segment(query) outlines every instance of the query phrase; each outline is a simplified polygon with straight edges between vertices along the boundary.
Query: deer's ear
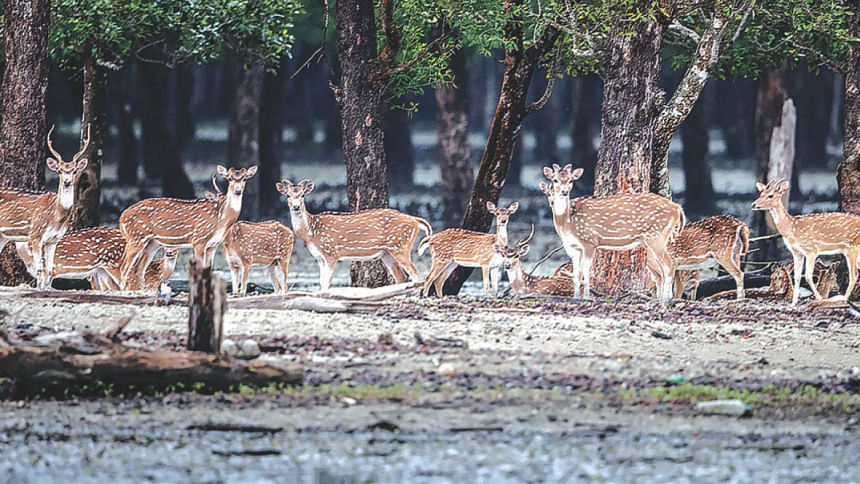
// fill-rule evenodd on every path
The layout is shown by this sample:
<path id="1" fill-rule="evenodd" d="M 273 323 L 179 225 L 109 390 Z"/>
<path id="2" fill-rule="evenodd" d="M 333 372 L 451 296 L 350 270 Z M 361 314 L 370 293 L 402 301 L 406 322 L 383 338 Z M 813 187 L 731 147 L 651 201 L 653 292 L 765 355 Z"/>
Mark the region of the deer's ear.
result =
<path id="1" fill-rule="evenodd" d="M 226 178 L 228 174 L 228 169 L 221 165 L 218 165 L 216 169 L 218 174 L 222 177 Z"/>
<path id="2" fill-rule="evenodd" d="M 83 158 L 77 161 L 76 168 L 75 166 L 76 171 L 82 171 L 87 167 L 88 163 L 88 159 L 87 158 Z"/>
<path id="3" fill-rule="evenodd" d="M 52 170 L 53 171 L 58 171 L 58 163 L 55 159 L 48 157 L 46 163 L 48 167 L 48 168 Z"/>
<path id="4" fill-rule="evenodd" d="M 529 253 L 530 247 L 529 245 L 525 245 L 521 247 L 520 246 L 518 253 L 520 257 L 524 257 L 525 256 Z"/>
<path id="5" fill-rule="evenodd" d="M 551 178 L 553 174 L 553 169 L 549 167 L 544 167 L 543 169 L 543 173 L 546 178 L 551 179 Z"/>
<path id="6" fill-rule="evenodd" d="M 257 172 L 258 167 L 256 165 L 248 168 L 246 173 L 244 177 L 246 180 L 252 178 Z"/>
<path id="7" fill-rule="evenodd" d="M 584 172 L 584 169 L 582 168 L 578 168 L 572 171 L 572 180 L 575 180 L 580 179 Z"/>
<path id="8" fill-rule="evenodd" d="M 539 184 L 540 191 L 547 195 L 549 195 L 548 190 L 549 192 L 549 187 L 545 182 L 541 181 Z"/>
<path id="9" fill-rule="evenodd" d="M 510 215 L 516 212 L 519 206 L 519 202 L 515 201 L 516 202 L 511 203 L 507 209 Z"/>
<path id="10" fill-rule="evenodd" d="M 759 192 L 763 192 L 766 188 L 766 185 L 762 183 L 758 182 L 756 183 L 756 187 Z"/>
<path id="11" fill-rule="evenodd" d="M 486 205 L 488 211 L 492 213 L 493 211 L 494 213 L 496 209 L 496 205 L 492 202 L 488 201 Z"/>
<path id="12" fill-rule="evenodd" d="M 304 182 L 305 184 L 303 192 L 306 195 L 310 193 L 314 190 L 315 186 L 315 183 L 311 181 L 305 180 Z"/>
<path id="13" fill-rule="evenodd" d="M 209 201 L 213 201 L 217 200 L 217 195 L 212 192 L 208 191 L 207 191 L 205 192 L 204 193 L 204 198 Z"/>
<path id="14" fill-rule="evenodd" d="M 286 180 L 282 181 L 276 182 L 276 187 L 277 191 L 281 194 L 286 195 L 288 187 L 292 186 L 292 184 L 289 180 Z"/>
<path id="15" fill-rule="evenodd" d="M 789 186 L 790 186 L 788 181 L 783 179 L 784 180 L 780 180 L 777 184 L 777 189 L 781 194 L 786 192 L 787 190 L 788 192 Z"/>

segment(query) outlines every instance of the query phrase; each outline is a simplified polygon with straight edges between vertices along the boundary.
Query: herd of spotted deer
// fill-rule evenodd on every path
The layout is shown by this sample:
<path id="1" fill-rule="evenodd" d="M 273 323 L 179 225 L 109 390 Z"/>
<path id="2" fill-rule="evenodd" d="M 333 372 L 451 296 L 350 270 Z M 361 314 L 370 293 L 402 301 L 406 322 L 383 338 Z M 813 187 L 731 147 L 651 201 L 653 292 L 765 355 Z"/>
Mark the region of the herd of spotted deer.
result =
<path id="1" fill-rule="evenodd" d="M 556 230 L 571 261 L 559 267 L 551 277 L 537 277 L 525 272 L 520 261 L 528 253 L 535 226 L 526 239 L 508 247 L 508 220 L 518 209 L 517 201 L 505 208 L 487 202 L 487 210 L 496 217 L 496 233 L 488 234 L 453 228 L 434 234 L 428 221 L 387 208 L 348 213 L 308 213 L 303 198 L 314 190 L 314 182 L 304 180 L 296 184 L 286 180 L 277 183 L 277 190 L 287 198 L 293 231 L 277 221 L 254 223 L 238 221 L 246 182 L 256 174 L 256 167 L 238 169 L 217 167 L 217 174 L 229 183 L 222 193 L 213 174 L 215 193 L 207 192 L 204 199 L 188 200 L 153 198 L 137 202 L 121 213 L 118 229 L 98 227 L 69 231 L 79 174 L 89 163 L 83 156 L 90 136 L 69 163 L 53 148 L 49 131 L 47 143 L 52 156 L 46 166 L 59 174 L 58 191 L 38 193 L 12 188 L 0 188 L 0 251 L 11 241 L 41 290 L 50 287 L 53 278 L 87 278 L 97 290 L 132 290 L 152 288 L 169 278 L 174 270 L 177 249 L 189 248 L 209 266 L 220 244 L 230 267 L 234 294 L 246 294 L 250 267 L 265 265 L 277 294 L 287 292 L 286 276 L 296 233 L 319 264 L 320 287 L 328 290 L 337 261 L 381 260 L 398 283 L 421 278 L 410 256 L 419 231 L 427 235 L 418 245 L 419 256 L 429 249 L 433 264 L 422 288 L 425 296 L 433 285 L 440 296 L 444 282 L 457 266 L 481 267 L 485 294 L 497 291 L 503 266 L 517 295 L 542 294 L 590 298 L 590 271 L 596 249 L 621 251 L 645 246 L 647 268 L 660 302 L 681 296 L 691 280 L 695 299 L 699 270 L 719 263 L 736 281 L 736 299 L 745 298 L 740 258 L 749 250 L 749 230 L 746 224 L 732 216 L 716 215 L 687 225 L 682 206 L 656 194 L 625 194 L 602 197 L 569 198 L 574 183 L 583 170 L 555 165 L 543 169 L 550 183 L 540 182 L 540 190 L 547 196 Z M 751 208 L 768 211 L 793 257 L 793 282 L 788 280 L 791 268 L 774 271 L 774 278 L 781 277 L 793 304 L 798 302 L 800 280 L 804 274 L 817 299 L 823 298 L 813 280 L 818 255 L 839 254 L 846 258 L 849 278 L 846 296 L 850 295 L 857 278 L 860 249 L 860 216 L 838 212 L 791 217 L 782 201 L 789 182 L 780 180 L 756 185 L 760 195 Z M 166 249 L 160 263 L 151 264 L 160 248 Z"/>

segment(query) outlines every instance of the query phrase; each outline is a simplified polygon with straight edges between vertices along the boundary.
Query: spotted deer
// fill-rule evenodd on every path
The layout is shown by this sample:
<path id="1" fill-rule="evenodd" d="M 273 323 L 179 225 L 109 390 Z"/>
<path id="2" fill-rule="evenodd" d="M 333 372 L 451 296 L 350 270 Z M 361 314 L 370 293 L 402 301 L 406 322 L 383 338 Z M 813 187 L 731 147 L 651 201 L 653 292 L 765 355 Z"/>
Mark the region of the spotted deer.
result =
<path id="1" fill-rule="evenodd" d="M 75 154 L 70 162 L 65 162 L 52 145 L 51 138 L 54 128 L 52 127 L 47 136 L 47 146 L 53 157 L 46 158 L 48 168 L 58 173 L 59 180 L 57 193 L 34 192 L 12 188 L 0 188 L 0 251 L 9 242 L 26 244 L 28 252 L 32 255 L 28 269 L 36 278 L 38 287 L 43 289 L 49 287 L 51 274 L 56 246 L 69 228 L 79 175 L 87 166 L 88 160 L 82 157 L 90 142 L 89 127 L 81 149 Z"/>
<path id="2" fill-rule="evenodd" d="M 515 201 L 506 208 L 497 207 L 491 202 L 487 202 L 487 210 L 496 217 L 496 234 L 489 234 L 454 228 L 445 230 L 434 235 L 426 237 L 419 243 L 418 252 L 420 256 L 429 248 L 432 259 L 432 266 L 428 275 L 424 281 L 423 293 L 426 297 L 432 284 L 435 288 L 437 296 L 441 297 L 444 283 L 457 266 L 481 267 L 485 297 L 489 297 L 491 284 L 493 293 L 497 294 L 503 260 L 503 256 L 494 250 L 494 245 L 508 246 L 507 226 L 510 216 L 517 211 L 519 204 Z"/>
<path id="3" fill-rule="evenodd" d="M 786 246 L 792 254 L 793 258 L 794 279 L 792 305 L 796 305 L 798 301 L 798 292 L 801 276 L 805 273 L 806 280 L 817 299 L 823 299 L 813 281 L 814 264 L 819 255 L 840 254 L 846 258 L 849 277 L 845 298 L 850 297 L 857 279 L 857 265 L 860 254 L 860 216 L 841 212 L 821 213 L 798 216 L 791 216 L 782 202 L 782 196 L 789 188 L 788 180 L 778 179 L 767 184 L 757 183 L 756 186 L 761 195 L 752 203 L 753 210 L 765 210 L 769 212 Z"/>
<path id="4" fill-rule="evenodd" d="M 406 282 L 406 273 L 414 280 L 419 279 L 419 272 L 411 260 L 411 251 L 420 230 L 431 236 L 432 228 L 426 220 L 405 214 L 393 209 L 375 209 L 349 213 L 327 212 L 313 215 L 307 211 L 304 200 L 306 195 L 312 192 L 315 184 L 307 179 L 294 185 L 289 179 L 276 183 L 277 190 L 287 198 L 294 233 L 302 240 L 320 267 L 320 286 L 324 291 L 329 288 L 336 263 L 341 260 L 358 261 L 381 260 L 397 282 Z"/>
<path id="5" fill-rule="evenodd" d="M 569 195 L 575 180 L 581 177 L 583 169 L 573 170 L 570 164 L 562 168 L 554 164 L 552 168 L 544 167 L 544 174 L 553 184 L 540 183 L 540 189 L 547 196 L 552 212 L 554 226 L 561 239 L 565 250 L 572 260 L 572 278 L 575 297 L 580 295 L 580 276 L 583 284 L 582 297 L 590 298 L 590 269 L 596 249 L 615 250 L 629 250 L 643 245 L 654 259 L 658 270 L 658 298 L 662 303 L 670 299 L 674 267 L 666 247 L 668 243 L 678 235 L 685 223 L 685 217 L 681 206 L 661 196 L 649 193 L 639 194 L 623 194 L 604 197 L 585 197 L 570 199 Z"/>
<path id="6" fill-rule="evenodd" d="M 247 291 L 247 282 L 251 266 L 260 265 L 265 266 L 276 293 L 284 295 L 287 291 L 287 276 L 290 258 L 294 243 L 294 236 L 291 230 L 285 226 L 275 221 L 268 221 L 259 223 L 237 222 L 227 234 L 223 243 L 225 256 L 230 266 L 232 281 L 233 293 L 245 295 Z"/>
<path id="7" fill-rule="evenodd" d="M 176 249 L 169 248 L 164 251 L 163 257 L 158 261 L 149 264 L 145 272 L 144 279 L 144 284 L 141 286 L 138 280 L 134 279 L 127 281 L 126 290 L 145 290 L 156 289 L 164 282 L 170 279 L 175 270 L 177 251 Z"/>
<path id="8" fill-rule="evenodd" d="M 241 209 L 243 192 L 247 181 L 255 175 L 257 168 L 228 169 L 219 165 L 216 172 L 229 183 L 225 193 L 217 196 L 194 200 L 184 200 L 169 198 L 155 198 L 139 201 L 121 213 L 119 227 L 127 242 L 122 268 L 122 282 L 124 289 L 133 271 L 136 278 L 141 279 L 159 247 L 172 248 L 192 248 L 195 257 L 202 258 L 207 265 L 211 265 L 216 249 L 237 220 Z"/>
<path id="9" fill-rule="evenodd" d="M 736 281 L 736 299 L 744 299 L 743 272 L 740 262 L 741 257 L 747 253 L 749 244 L 749 229 L 745 223 L 729 215 L 715 215 L 686 225 L 677 237 L 669 242 L 667 249 L 675 266 L 675 298 L 681 298 L 688 283 L 693 281 L 692 297 L 695 301 L 699 282 L 699 271 L 719 264 Z M 657 268 L 654 259 L 649 254 L 647 260 L 648 269 L 653 282 L 657 282 Z"/>
<path id="10" fill-rule="evenodd" d="M 513 248 L 505 245 L 494 245 L 494 251 L 503 257 L 503 265 L 513 290 L 517 295 L 536 295 L 573 296 L 573 288 L 569 275 L 561 274 L 545 277 L 534 276 L 525 272 L 522 266 L 521 259 L 529 253 L 529 243 L 534 235 L 534 226 L 532 226 L 531 232 L 527 238 L 519 242 Z"/>

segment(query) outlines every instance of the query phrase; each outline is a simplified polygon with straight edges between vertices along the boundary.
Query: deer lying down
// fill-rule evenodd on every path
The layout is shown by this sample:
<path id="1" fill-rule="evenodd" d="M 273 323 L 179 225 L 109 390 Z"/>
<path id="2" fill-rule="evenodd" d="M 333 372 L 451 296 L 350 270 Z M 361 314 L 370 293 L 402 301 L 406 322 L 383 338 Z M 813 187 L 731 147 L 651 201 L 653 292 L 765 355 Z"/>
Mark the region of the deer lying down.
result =
<path id="1" fill-rule="evenodd" d="M 482 272 L 485 296 L 489 296 L 491 283 L 493 294 L 497 293 L 503 256 L 494 251 L 494 245 L 507 246 L 507 226 L 510 216 L 517 211 L 519 204 L 514 202 L 506 208 L 497 207 L 491 202 L 487 202 L 487 209 L 496 218 L 496 234 L 489 234 L 454 228 L 445 230 L 434 235 L 428 235 L 419 243 L 418 254 L 422 255 L 429 247 L 432 258 L 432 267 L 424 282 L 423 295 L 428 296 L 431 285 L 435 286 L 437 296 L 442 297 L 443 284 L 458 265 L 469 267 L 480 267 Z"/>
<path id="2" fill-rule="evenodd" d="M 517 243 L 515 247 L 511 248 L 504 245 L 495 245 L 493 250 L 503 258 L 503 264 L 512 288 L 517 295 L 540 295 L 563 296 L 573 296 L 574 292 L 572 281 L 569 275 L 560 274 L 549 277 L 541 277 L 530 275 L 523 270 L 521 258 L 529 253 L 529 243 L 534 235 L 534 226 L 532 225 L 531 232 L 527 238 Z"/>
<path id="3" fill-rule="evenodd" d="M 305 244 L 320 266 L 320 286 L 324 291 L 329 288 L 336 263 L 341 260 L 356 261 L 366 261 L 381 259 L 398 284 L 406 281 L 405 271 L 415 281 L 421 276 L 411 259 L 411 251 L 420 230 L 432 236 L 432 228 L 427 221 L 392 209 L 377 209 L 348 213 L 329 212 L 311 215 L 307 210 L 303 198 L 314 190 L 314 183 L 307 180 L 294 184 L 287 179 L 276 184 L 278 191 L 287 197 L 293 231 Z"/>
<path id="4" fill-rule="evenodd" d="M 769 286 L 764 288 L 759 288 L 747 290 L 745 295 L 747 299 L 752 299 L 758 301 L 785 301 L 790 302 L 793 298 L 793 289 L 792 280 L 793 262 L 784 267 L 778 265 L 772 268 Z M 836 272 L 837 262 L 826 265 L 820 261 L 815 262 L 814 277 L 818 292 L 825 298 L 829 298 L 831 294 L 839 291 L 839 287 Z M 724 291 L 711 295 L 705 299 L 710 300 L 721 300 L 728 299 L 734 296 L 734 291 Z"/>
<path id="5" fill-rule="evenodd" d="M 230 266 L 233 290 L 234 294 L 245 295 L 247 291 L 247 283 L 251 266 L 261 265 L 266 267 L 276 294 L 285 294 L 287 290 L 287 274 L 294 241 L 293 233 L 289 228 L 275 221 L 268 221 L 259 223 L 237 222 L 227 234 L 223 243 L 225 256 Z"/>

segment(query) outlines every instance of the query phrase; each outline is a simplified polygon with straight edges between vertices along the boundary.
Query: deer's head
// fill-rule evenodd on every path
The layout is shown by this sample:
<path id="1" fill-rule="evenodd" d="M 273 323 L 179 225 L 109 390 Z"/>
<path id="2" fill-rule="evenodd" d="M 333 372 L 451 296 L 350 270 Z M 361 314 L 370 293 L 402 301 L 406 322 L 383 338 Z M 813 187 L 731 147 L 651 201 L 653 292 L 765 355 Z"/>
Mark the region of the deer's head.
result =
<path id="1" fill-rule="evenodd" d="M 583 168 L 572 169 L 572 165 L 568 164 L 563 168 L 554 163 L 551 167 L 544 167 L 544 176 L 553 183 L 550 185 L 542 181 L 539 185 L 541 191 L 546 195 L 551 206 L 555 212 L 562 212 L 567 209 L 570 193 L 573 187 L 573 182 L 581 177 L 583 173 Z"/>
<path id="2" fill-rule="evenodd" d="M 277 182 L 276 185 L 278 192 L 287 197 L 289 210 L 301 210 L 304 204 L 304 197 L 313 191 L 315 186 L 314 182 L 307 180 L 301 180 L 298 184 L 294 184 L 289 180 L 282 180 L 281 182 Z"/>
<path id="3" fill-rule="evenodd" d="M 48 157 L 46 163 L 48 168 L 58 173 L 59 177 L 58 193 L 60 204 L 65 208 L 69 208 L 74 204 L 75 183 L 78 179 L 78 175 L 85 169 L 88 163 L 88 159 L 82 157 L 88 147 L 90 140 L 90 129 L 88 124 L 86 137 L 83 141 L 83 145 L 79 151 L 75 154 L 70 162 L 64 161 L 61 155 L 53 148 L 51 137 L 55 126 L 52 126 L 47 136 L 47 145 L 53 157 Z"/>
<path id="4" fill-rule="evenodd" d="M 506 208 L 498 207 L 492 202 L 487 202 L 487 210 L 496 217 L 497 227 L 502 227 L 506 226 L 509 220 L 510 216 L 516 212 L 519 206 L 518 202 L 513 202 Z"/>
<path id="5" fill-rule="evenodd" d="M 760 183 L 756 183 L 756 187 L 760 193 L 759 197 L 752 203 L 752 209 L 757 210 L 767 210 L 778 207 L 781 202 L 782 195 L 788 191 L 789 187 L 789 181 L 782 179 L 770 181 L 767 185 Z"/>
<path id="6" fill-rule="evenodd" d="M 247 180 L 253 178 L 257 171 L 257 166 L 252 166 L 246 169 L 246 168 L 237 169 L 231 168 L 226 168 L 218 164 L 217 169 L 217 174 L 228 181 L 228 187 L 226 193 L 240 198 L 243 194 Z M 216 184 L 216 191 L 218 188 Z"/>
<path id="7" fill-rule="evenodd" d="M 494 252 L 502 256 L 504 260 L 503 264 L 506 271 L 511 270 L 521 263 L 521 258 L 526 256 L 530 249 L 529 242 L 533 239 L 534 233 L 534 225 L 532 225 L 530 234 L 523 240 L 519 242 L 513 247 L 509 247 L 499 244 L 494 245 Z"/>

